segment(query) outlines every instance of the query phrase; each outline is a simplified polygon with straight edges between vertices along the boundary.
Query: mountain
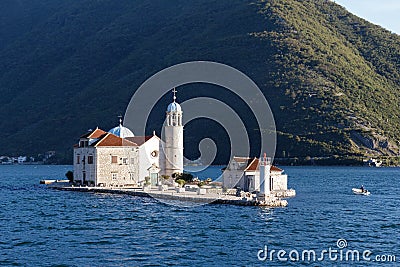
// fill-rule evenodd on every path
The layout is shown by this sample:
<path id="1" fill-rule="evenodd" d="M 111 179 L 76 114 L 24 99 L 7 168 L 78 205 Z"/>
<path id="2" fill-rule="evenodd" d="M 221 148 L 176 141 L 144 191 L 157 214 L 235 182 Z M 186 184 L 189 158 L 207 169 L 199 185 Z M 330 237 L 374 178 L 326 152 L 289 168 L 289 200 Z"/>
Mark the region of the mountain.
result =
<path id="1" fill-rule="evenodd" d="M 159 0 L 83 0 L 79 1 L 53 0 L 3 0 L 0 4 L 0 84 L 0 154 L 34 154 L 52 149 L 68 155 L 77 138 L 89 128 L 99 127 L 108 130 L 117 124 L 117 115 L 123 114 L 134 91 L 151 75 L 171 65 L 194 60 L 206 60 L 220 62 L 239 69 L 255 81 L 267 98 L 274 113 L 278 134 L 277 156 L 392 155 L 397 154 L 400 137 L 400 37 L 382 28 L 353 15 L 332 1 L 322 0 L 271 0 L 267 1 L 217 0 L 188 1 L 180 0 L 165 1 Z M 198 155 L 197 146 L 191 145 L 206 136 L 210 136 L 220 145 L 226 145 L 226 133 L 216 124 L 203 119 L 186 127 L 192 134 L 185 137 L 185 152 L 190 158 Z M 179 92 L 180 101 L 201 95 L 213 95 L 212 85 L 194 85 Z M 160 124 L 164 116 L 164 109 L 170 98 L 166 95 L 152 115 L 148 129 L 160 131 Z M 215 93 L 215 97 L 230 101 L 234 100 L 233 96 Z M 227 161 L 227 154 L 220 151 L 216 163 Z M 248 110 L 244 107 L 238 111 L 244 117 L 249 117 Z M 251 139 L 257 135 L 251 132 Z"/>

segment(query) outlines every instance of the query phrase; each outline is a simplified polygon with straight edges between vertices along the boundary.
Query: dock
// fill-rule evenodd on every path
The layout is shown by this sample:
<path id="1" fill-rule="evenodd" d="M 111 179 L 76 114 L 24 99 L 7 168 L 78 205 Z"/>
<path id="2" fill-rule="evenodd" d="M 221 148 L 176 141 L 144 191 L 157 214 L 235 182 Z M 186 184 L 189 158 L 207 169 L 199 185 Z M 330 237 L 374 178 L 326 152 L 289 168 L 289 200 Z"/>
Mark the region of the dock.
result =
<path id="1" fill-rule="evenodd" d="M 124 194 L 133 196 L 154 198 L 158 199 L 207 204 L 224 204 L 242 206 L 253 206 L 276 207 L 286 207 L 288 204 L 287 200 L 271 195 L 259 200 L 257 197 L 242 197 L 226 194 L 209 193 L 203 194 L 199 194 L 195 192 L 183 191 L 185 192 L 179 192 L 174 188 L 170 188 L 166 190 L 150 189 L 152 190 L 145 190 L 141 188 L 122 188 L 77 186 L 65 186 L 61 185 L 59 186 L 55 183 L 48 187 L 56 190 L 99 193 L 118 194 Z M 295 192 L 291 192 L 290 195 L 296 194 Z"/>
<path id="2" fill-rule="evenodd" d="M 43 179 L 45 180 L 40 180 L 40 184 L 43 184 L 48 185 L 56 183 L 68 183 L 71 181 L 67 180 L 49 180 Z"/>

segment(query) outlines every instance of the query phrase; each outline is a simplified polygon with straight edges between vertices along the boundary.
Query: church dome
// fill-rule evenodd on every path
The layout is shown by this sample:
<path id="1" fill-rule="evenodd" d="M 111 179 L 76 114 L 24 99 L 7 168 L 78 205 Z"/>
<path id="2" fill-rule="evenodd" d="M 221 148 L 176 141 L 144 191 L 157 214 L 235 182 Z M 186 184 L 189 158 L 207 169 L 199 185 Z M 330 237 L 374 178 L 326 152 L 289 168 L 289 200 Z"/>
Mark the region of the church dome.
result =
<path id="1" fill-rule="evenodd" d="M 167 108 L 167 112 L 182 112 L 182 108 L 181 108 L 180 104 L 179 104 L 174 101 L 175 102 L 170 103 Z"/>
<path id="2" fill-rule="evenodd" d="M 134 135 L 132 131 L 126 127 L 122 126 L 122 120 L 120 120 L 120 125 L 116 127 L 115 127 L 108 131 L 108 132 L 113 134 L 122 138 L 133 137 L 134 137 Z"/>

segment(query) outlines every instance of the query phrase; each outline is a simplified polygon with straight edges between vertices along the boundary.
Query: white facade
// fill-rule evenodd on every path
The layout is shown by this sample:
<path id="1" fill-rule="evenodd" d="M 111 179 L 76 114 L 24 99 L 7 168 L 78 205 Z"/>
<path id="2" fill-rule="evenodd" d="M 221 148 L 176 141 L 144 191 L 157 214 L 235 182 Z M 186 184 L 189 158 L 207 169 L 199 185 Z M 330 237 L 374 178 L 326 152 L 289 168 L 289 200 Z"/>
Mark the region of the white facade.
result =
<path id="1" fill-rule="evenodd" d="M 25 161 L 26 163 L 27 157 L 25 156 L 19 156 L 17 160 L 18 162 L 18 164 L 23 164 Z"/>
<path id="2" fill-rule="evenodd" d="M 259 192 L 266 195 L 270 194 L 272 189 L 271 188 L 272 184 L 271 183 L 271 159 L 266 157 L 265 153 L 264 156 L 259 164 L 259 177 L 260 175 L 259 184 L 260 182 Z M 254 186 L 254 190 L 258 189 Z"/>
<path id="3" fill-rule="evenodd" d="M 85 147 L 81 146 L 83 147 L 74 148 L 74 181 L 78 181 L 85 185 L 86 183 L 90 184 L 96 184 L 96 166 L 97 162 L 96 149 L 93 147 Z M 90 157 L 94 160 L 88 162 L 88 158 L 90 161 Z"/>
<path id="4" fill-rule="evenodd" d="M 258 158 L 234 157 L 224 171 L 223 176 L 223 187 L 228 189 L 235 188 L 239 188 L 249 192 L 257 191 L 263 194 L 268 194 L 275 191 L 287 190 L 287 175 L 283 174 L 283 170 L 271 165 L 271 162 L 269 158 L 263 158 L 260 163 Z"/>
<path id="5" fill-rule="evenodd" d="M 160 138 L 154 135 L 153 137 L 148 140 L 142 145 L 139 147 L 137 161 L 138 171 L 139 183 L 143 183 L 145 181 L 145 177 L 147 176 L 151 177 L 154 182 L 155 177 L 154 176 L 154 172 L 150 172 L 149 168 L 152 166 L 157 166 L 160 170 L 164 168 L 165 162 L 164 164 L 165 159 L 164 154 L 162 151 L 162 146 Z M 157 174 L 161 174 L 158 170 Z M 157 180 L 158 178 L 159 175 L 157 175 Z"/>
<path id="6" fill-rule="evenodd" d="M 270 185 L 271 191 L 279 191 L 288 190 L 288 177 L 286 174 L 282 174 L 282 172 L 278 171 L 271 171 L 270 181 Z"/>
<path id="7" fill-rule="evenodd" d="M 166 124 L 164 128 L 165 142 L 164 150 L 165 152 L 165 175 L 171 176 L 175 173 L 183 173 L 183 130 L 182 119 L 183 113 L 181 108 L 179 104 L 175 102 L 176 97 L 175 94 L 176 91 L 174 89 L 174 101 L 168 106 L 166 114 Z"/>
<path id="8" fill-rule="evenodd" d="M 160 152 L 160 139 L 156 136 L 142 138 L 145 143 L 139 144 L 121 138 L 109 133 L 102 137 L 91 145 L 87 145 L 88 138 L 81 138 L 80 143 L 74 150 L 74 180 L 82 184 L 110 187 L 124 187 L 128 186 L 133 187 L 143 185 L 146 176 L 152 176 L 148 169 L 152 164 L 159 166 Z"/>
<path id="9" fill-rule="evenodd" d="M 165 143 L 153 133 L 153 136 L 136 136 L 127 128 L 123 126 L 121 119 L 119 125 L 108 132 L 98 129 L 89 132 L 81 137 L 78 144 L 74 148 L 74 181 L 78 184 L 109 187 L 137 187 L 145 185 L 146 176 L 152 185 L 159 184 L 161 174 L 171 176 L 175 173 L 183 173 L 183 139 L 182 110 L 179 104 L 175 102 L 175 89 L 174 92 L 174 101 L 168 106 L 166 116 L 167 122 L 164 128 L 165 136 Z"/>

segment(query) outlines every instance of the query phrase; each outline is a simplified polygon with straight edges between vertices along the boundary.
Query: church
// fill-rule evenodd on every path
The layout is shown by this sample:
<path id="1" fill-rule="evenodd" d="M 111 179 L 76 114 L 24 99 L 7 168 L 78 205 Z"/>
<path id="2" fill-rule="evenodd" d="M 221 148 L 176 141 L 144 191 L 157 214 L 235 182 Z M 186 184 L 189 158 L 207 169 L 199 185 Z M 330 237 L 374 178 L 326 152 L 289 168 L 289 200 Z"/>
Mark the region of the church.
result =
<path id="1" fill-rule="evenodd" d="M 160 183 L 160 179 L 170 179 L 174 173 L 183 173 L 183 141 L 182 108 L 176 101 L 176 91 L 174 88 L 173 93 L 173 102 L 168 105 L 166 112 L 166 122 L 164 127 L 165 139 L 165 143 L 154 133 L 149 136 L 135 136 L 133 132 L 122 124 L 121 118 L 119 125 L 111 129 L 107 132 L 98 128 L 87 133 L 81 136 L 78 143 L 74 147 L 74 180 L 76 184 L 105 187 L 135 187 L 142 186 L 146 183 L 151 183 L 151 185 L 156 185 Z"/>
<path id="2" fill-rule="evenodd" d="M 277 192 L 284 192 L 288 191 L 288 178 L 284 171 L 271 163 L 271 158 L 265 156 L 260 159 L 245 157 L 233 157 L 233 158 L 224 170 L 223 177 L 223 185 L 227 188 L 240 188 L 247 192 L 257 191 L 266 194 Z"/>
<path id="3" fill-rule="evenodd" d="M 183 112 L 180 104 L 176 102 L 176 90 L 173 89 L 173 102 L 167 106 L 164 128 L 164 141 L 154 133 L 148 136 L 135 136 L 131 130 L 124 126 L 120 117 L 119 125 L 106 132 L 98 128 L 91 130 L 80 137 L 79 142 L 74 147 L 74 180 L 75 184 L 100 187 L 137 188 L 146 185 L 156 186 L 167 183 L 173 185 L 173 174 L 183 173 L 183 125 L 182 120 Z M 240 188 L 246 192 L 259 192 L 263 195 L 268 195 L 275 192 L 287 192 L 287 175 L 280 169 L 271 164 L 271 159 L 265 156 L 262 158 L 234 157 L 225 169 L 223 175 L 222 186 L 227 189 Z"/>

